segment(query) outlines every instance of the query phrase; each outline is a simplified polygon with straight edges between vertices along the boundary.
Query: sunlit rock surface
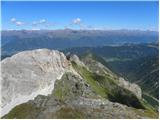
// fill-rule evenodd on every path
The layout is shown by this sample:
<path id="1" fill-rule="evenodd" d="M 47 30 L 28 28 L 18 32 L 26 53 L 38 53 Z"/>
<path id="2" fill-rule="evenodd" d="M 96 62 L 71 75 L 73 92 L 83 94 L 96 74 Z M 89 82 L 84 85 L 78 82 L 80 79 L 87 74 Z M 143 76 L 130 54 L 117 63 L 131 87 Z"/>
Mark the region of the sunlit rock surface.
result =
<path id="1" fill-rule="evenodd" d="M 41 94 L 42 95 L 47 95 L 51 93 L 54 88 L 54 83 L 56 79 L 60 79 L 63 74 L 68 66 L 69 68 L 68 62 L 64 54 L 58 51 L 43 49 L 37 49 L 37 50 L 21 52 L 9 58 L 4 59 L 1 63 L 2 69 L 2 78 L 1 76 L 2 82 L 1 80 L 2 88 L 2 116 L 9 112 L 12 108 L 19 104 L 26 102 L 29 100 L 34 99 L 37 95 Z"/>

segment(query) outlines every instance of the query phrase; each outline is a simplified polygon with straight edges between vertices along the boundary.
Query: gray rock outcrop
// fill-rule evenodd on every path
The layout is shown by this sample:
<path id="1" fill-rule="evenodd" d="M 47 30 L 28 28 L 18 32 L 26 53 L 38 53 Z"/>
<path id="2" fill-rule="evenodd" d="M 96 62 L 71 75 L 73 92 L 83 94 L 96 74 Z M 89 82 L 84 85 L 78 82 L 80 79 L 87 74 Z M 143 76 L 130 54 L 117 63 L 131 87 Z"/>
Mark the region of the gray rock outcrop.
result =
<path id="1" fill-rule="evenodd" d="M 124 78 L 120 77 L 119 78 L 118 85 L 131 91 L 140 99 L 142 98 L 142 91 L 140 87 L 136 84 L 135 83 L 131 83 L 125 80 Z"/>
<path id="2" fill-rule="evenodd" d="M 47 95 L 51 93 L 54 87 L 54 83 L 56 79 L 60 79 L 63 74 L 68 67 L 69 67 L 68 62 L 64 54 L 58 51 L 53 50 L 41 49 L 37 49 L 37 50 L 21 52 L 9 58 L 7 58 L 2 61 L 1 60 L 2 72 L 1 82 L 2 90 L 2 116 L 9 112 L 12 108 L 19 104 L 26 102 L 29 100 L 34 99 L 37 95 L 41 94 L 42 95 Z"/>

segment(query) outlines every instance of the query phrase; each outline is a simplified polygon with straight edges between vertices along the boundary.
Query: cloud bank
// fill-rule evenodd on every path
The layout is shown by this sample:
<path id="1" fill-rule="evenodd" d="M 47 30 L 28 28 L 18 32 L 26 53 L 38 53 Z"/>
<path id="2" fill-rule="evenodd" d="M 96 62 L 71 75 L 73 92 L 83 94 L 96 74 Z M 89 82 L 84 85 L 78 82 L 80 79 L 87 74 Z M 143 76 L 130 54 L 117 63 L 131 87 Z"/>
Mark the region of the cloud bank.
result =
<path id="1" fill-rule="evenodd" d="M 30 28 L 34 29 L 47 28 L 51 28 L 57 25 L 57 22 L 55 25 L 55 22 L 49 22 L 49 21 L 45 19 L 40 19 L 35 21 L 27 22 L 29 23 L 20 21 L 13 17 L 13 18 L 10 19 L 10 22 L 15 25 L 17 26 L 28 25 L 28 27 L 32 27 Z M 78 17 L 73 19 L 68 24 L 63 26 L 63 28 L 70 28 L 68 29 L 76 28 L 83 29 L 94 30 L 97 28 L 91 25 L 88 25 L 83 22 L 82 23 L 82 19 Z"/>

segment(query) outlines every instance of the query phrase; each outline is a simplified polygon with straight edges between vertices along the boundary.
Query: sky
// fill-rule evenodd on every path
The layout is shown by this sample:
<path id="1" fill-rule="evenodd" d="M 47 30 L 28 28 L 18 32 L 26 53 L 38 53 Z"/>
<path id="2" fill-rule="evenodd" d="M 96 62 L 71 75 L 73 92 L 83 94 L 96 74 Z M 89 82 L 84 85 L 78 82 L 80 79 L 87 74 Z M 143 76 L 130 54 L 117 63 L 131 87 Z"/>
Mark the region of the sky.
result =
<path id="1" fill-rule="evenodd" d="M 65 28 L 74 29 L 103 29 L 107 30 L 116 29 L 131 29 L 150 30 L 154 30 L 158 31 L 158 1 L 129 1 L 117 2 L 119 1 L 103 1 L 99 2 L 94 1 L 90 2 L 82 1 L 69 1 L 71 2 L 60 1 L 59 2 L 53 1 L 1 1 L 1 6 L 2 30 L 26 29 L 32 30 L 47 29 L 67 29 Z"/>

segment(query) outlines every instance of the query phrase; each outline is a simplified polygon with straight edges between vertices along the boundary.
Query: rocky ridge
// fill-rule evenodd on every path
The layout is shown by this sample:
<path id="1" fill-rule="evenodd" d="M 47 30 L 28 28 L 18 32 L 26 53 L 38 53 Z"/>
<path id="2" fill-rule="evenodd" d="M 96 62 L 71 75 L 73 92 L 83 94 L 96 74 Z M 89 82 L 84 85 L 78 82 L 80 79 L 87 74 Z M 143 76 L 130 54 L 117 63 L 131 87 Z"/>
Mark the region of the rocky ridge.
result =
<path id="1" fill-rule="evenodd" d="M 82 60 L 84 63 L 89 69 L 91 71 L 94 73 L 95 73 L 99 74 L 103 76 L 104 75 L 106 75 L 112 79 L 116 80 L 118 83 L 118 85 L 124 88 L 130 90 L 128 91 L 132 91 L 140 100 L 142 97 L 142 91 L 141 89 L 137 84 L 131 83 L 127 81 L 122 77 L 118 76 L 111 71 L 111 70 L 107 68 L 102 64 L 99 62 L 95 60 L 94 61 L 94 56 L 91 54 L 89 54 L 85 56 Z M 77 61 L 76 59 L 75 62 Z"/>
<path id="2" fill-rule="evenodd" d="M 141 90 L 138 86 L 128 87 L 133 85 L 132 84 L 121 79 L 116 76 L 110 71 L 106 68 L 100 63 L 95 61 L 95 66 L 98 64 L 97 70 L 92 67 L 88 64 L 83 61 L 83 63 L 76 55 L 66 56 L 62 53 L 57 51 L 44 49 L 39 50 L 29 51 L 23 52 L 15 55 L 10 58 L 5 59 L 1 62 L 2 66 L 2 98 L 3 101 L 2 112 L 5 107 L 7 103 L 11 103 L 18 95 L 22 95 L 20 97 L 26 96 L 27 100 L 23 100 L 21 103 L 15 104 L 9 108 L 14 108 L 6 115 L 2 114 L 3 118 L 153 118 L 157 116 L 154 112 L 149 110 L 145 109 L 141 103 Z M 100 74 L 99 72 L 95 72 L 99 69 L 103 69 L 104 74 Z M 35 96 L 29 97 L 33 92 L 37 93 Z M 36 75 L 31 74 L 32 72 L 36 72 Z M 12 77 L 8 78 L 9 75 L 12 75 Z M 7 88 L 15 88 L 11 90 Z M 31 88 L 29 92 L 27 89 Z M 13 94 L 10 97 L 9 94 Z M 20 82 L 19 84 L 14 84 Z M 112 88 L 107 88 L 110 86 Z M 127 104 L 125 98 L 128 102 Z M 136 102 L 133 104 L 131 103 Z"/>

